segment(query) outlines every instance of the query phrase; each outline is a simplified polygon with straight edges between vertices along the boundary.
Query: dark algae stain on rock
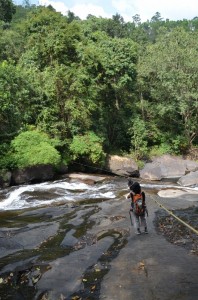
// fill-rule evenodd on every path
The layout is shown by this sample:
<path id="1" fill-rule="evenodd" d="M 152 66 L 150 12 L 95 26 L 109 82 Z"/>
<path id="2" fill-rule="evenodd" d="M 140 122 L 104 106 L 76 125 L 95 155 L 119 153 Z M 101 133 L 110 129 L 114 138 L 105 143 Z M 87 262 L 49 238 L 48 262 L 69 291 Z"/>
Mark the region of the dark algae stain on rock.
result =
<path id="1" fill-rule="evenodd" d="M 11 272 L 4 274 L 4 276 L 0 278 L 0 295 L 1 295 L 0 299 L 10 299 L 14 300 L 31 299 L 35 299 L 36 292 L 36 288 L 35 287 L 37 283 L 45 272 L 46 272 L 50 269 L 50 265 L 44 264 L 29 264 L 23 270 L 22 268 L 15 272 Z"/>
<path id="2" fill-rule="evenodd" d="M 35 242 L 35 247 L 32 242 L 32 249 L 27 249 L 22 243 L 18 250 L 13 243 L 13 253 L 6 255 L 1 259 L 0 266 L 0 299 L 8 300 L 11 299 L 15 300 L 20 299 L 51 299 L 48 295 L 49 291 L 38 291 L 37 286 L 38 282 L 42 279 L 43 274 L 51 269 L 51 262 L 55 261 L 59 258 L 69 256 L 70 253 L 77 252 L 85 247 L 94 245 L 100 240 L 111 237 L 114 241 L 107 251 L 105 251 L 98 261 L 97 259 L 95 264 L 87 267 L 82 279 L 83 290 L 77 291 L 74 296 L 87 297 L 97 299 L 100 291 L 100 284 L 103 278 L 110 268 L 110 261 L 116 257 L 121 249 L 126 243 L 126 233 L 118 229 L 113 230 L 105 229 L 102 234 L 98 234 L 99 231 L 91 232 L 92 228 L 96 225 L 92 217 L 102 209 L 96 205 L 79 205 L 68 207 L 63 205 L 62 207 L 52 207 L 29 210 L 10 212 L 1 212 L 1 228 L 4 226 L 5 232 L 1 230 L 2 237 L 5 240 L 17 239 L 17 234 L 21 232 L 30 236 L 35 226 L 41 228 L 45 223 L 45 226 L 58 223 L 57 229 L 50 235 L 43 235 L 43 239 L 41 243 Z M 113 217 L 111 222 L 124 218 L 119 216 L 118 218 Z M 64 243 L 64 237 L 71 235 L 69 239 Z M 18 240 L 18 244 L 24 242 Z"/>
<path id="3" fill-rule="evenodd" d="M 176 245 L 181 246 L 185 248 L 195 255 L 198 256 L 198 236 L 192 231 L 187 227 L 174 218 L 174 217 L 167 214 L 163 211 L 158 211 L 156 214 L 155 224 L 158 232 L 161 234 L 163 234 L 168 241 Z M 188 224 L 197 230 L 198 230 L 198 207 L 192 207 L 186 209 L 173 211 L 174 214 Z"/>
<path id="4" fill-rule="evenodd" d="M 120 250 L 126 245 L 127 241 L 128 231 L 122 231 L 118 230 L 111 230 L 107 231 L 99 237 L 102 239 L 109 236 L 113 237 L 114 241 L 107 251 L 106 250 L 98 260 L 97 263 L 87 268 L 82 278 L 83 288 L 72 295 L 65 300 L 81 299 L 96 300 L 100 299 L 100 293 L 101 283 L 105 276 L 109 271 L 111 267 L 111 261 L 116 258 L 119 254 Z"/>

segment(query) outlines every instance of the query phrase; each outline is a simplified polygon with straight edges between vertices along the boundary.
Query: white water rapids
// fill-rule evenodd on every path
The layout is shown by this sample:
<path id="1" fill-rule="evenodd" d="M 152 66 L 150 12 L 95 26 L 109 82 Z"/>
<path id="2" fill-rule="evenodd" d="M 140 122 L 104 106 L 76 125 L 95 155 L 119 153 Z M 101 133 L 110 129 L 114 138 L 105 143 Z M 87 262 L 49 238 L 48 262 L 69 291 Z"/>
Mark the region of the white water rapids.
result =
<path id="1" fill-rule="evenodd" d="M 108 199 L 116 197 L 114 192 L 111 189 L 111 184 L 104 184 L 90 185 L 80 182 L 69 182 L 60 180 L 60 181 L 49 182 L 37 184 L 27 185 L 12 188 L 1 191 L 0 204 L 0 210 L 14 210 L 53 204 L 53 203 L 57 203 L 81 200 L 88 199 L 106 198 Z"/>
<path id="2" fill-rule="evenodd" d="M 5 189 L 0 190 L 0 210 L 16 210 L 47 205 L 52 205 L 58 203 L 74 202 L 83 200 L 96 199 L 102 199 L 107 200 L 116 198 L 118 194 L 121 190 L 128 192 L 126 180 L 118 183 L 115 179 L 109 182 L 98 183 L 94 185 L 90 185 L 77 181 L 70 182 L 69 180 L 57 180 L 59 181 L 48 182 L 37 184 L 18 186 L 12 187 Z M 191 194 L 197 193 L 198 198 L 198 188 L 189 188 L 183 187 L 173 184 L 163 184 L 141 184 L 143 188 L 150 189 L 155 189 L 158 191 L 163 191 L 166 189 L 178 190 L 193 193 Z"/>

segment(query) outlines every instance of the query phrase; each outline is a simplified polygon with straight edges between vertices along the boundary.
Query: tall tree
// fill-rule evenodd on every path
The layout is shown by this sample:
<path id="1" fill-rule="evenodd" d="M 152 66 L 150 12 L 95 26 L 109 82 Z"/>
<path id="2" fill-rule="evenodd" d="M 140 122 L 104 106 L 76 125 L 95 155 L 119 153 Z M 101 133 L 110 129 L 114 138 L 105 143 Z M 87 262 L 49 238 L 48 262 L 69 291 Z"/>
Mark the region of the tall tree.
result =
<path id="1" fill-rule="evenodd" d="M 114 38 L 124 38 L 128 37 L 129 33 L 128 30 L 127 23 L 125 23 L 123 18 L 121 15 L 117 14 L 112 16 L 112 18 L 103 18 L 99 17 L 99 18 L 92 15 L 89 15 L 86 20 L 82 22 L 83 28 L 83 30 L 87 36 L 94 32 L 99 31 L 105 32 L 109 37 Z"/>
<path id="2" fill-rule="evenodd" d="M 78 63 L 69 68 L 63 65 L 57 65 L 46 68 L 44 72 L 41 74 L 43 82 L 43 89 L 46 99 L 37 118 L 37 125 L 45 131 L 52 135 L 60 138 L 61 140 L 66 142 L 73 137 L 73 135 L 80 133 L 81 134 L 85 132 L 89 128 L 91 123 L 90 118 L 91 111 L 93 110 L 93 105 L 91 100 L 91 96 L 89 92 L 89 78 L 82 68 L 78 68 Z"/>
<path id="3" fill-rule="evenodd" d="M 13 3 L 12 0 L 0 0 L 0 20 L 4 21 L 5 22 L 9 22 L 7 23 L 11 22 L 13 14 L 16 12 L 16 7 Z"/>
<path id="4" fill-rule="evenodd" d="M 76 61 L 75 45 L 80 39 L 80 30 L 78 25 L 74 22 L 68 23 L 66 18 L 61 15 L 61 14 L 54 11 L 49 8 L 41 7 L 29 15 L 28 22 L 27 20 L 25 29 L 26 39 L 26 50 L 20 60 L 26 64 L 30 63 L 36 65 L 39 69 L 43 70 L 44 68 L 57 63 L 61 63 L 70 65 L 72 61 Z"/>
<path id="5" fill-rule="evenodd" d="M 0 134 L 1 138 L 13 137 L 23 125 L 24 119 L 26 115 L 24 103 L 27 98 L 26 88 L 24 82 L 23 77 L 20 71 L 16 66 L 12 65 L 5 61 L 0 64 Z"/>
<path id="6" fill-rule="evenodd" d="M 182 140 L 184 136 L 189 147 L 198 135 L 198 127 L 197 125 L 198 111 L 198 39 L 197 32 L 191 33 L 179 28 L 168 34 L 163 36 L 153 45 L 148 47 L 147 50 L 141 58 L 139 64 L 139 76 L 142 94 L 143 94 L 143 107 L 146 111 L 147 117 L 149 114 L 151 119 L 154 118 L 155 122 L 162 131 L 162 134 L 168 139 L 174 141 L 179 135 Z M 150 113 L 148 109 L 150 107 Z"/>
<path id="7" fill-rule="evenodd" d="M 3 30 L 0 29 L 0 61 L 6 60 L 10 60 L 16 62 L 18 61 L 21 55 L 22 52 L 23 54 L 24 45 L 24 41 L 22 33 L 17 31 L 13 29 L 9 29 Z"/>
<path id="8" fill-rule="evenodd" d="M 106 142 L 107 149 L 128 146 L 126 137 L 127 133 L 127 121 L 131 111 L 132 104 L 132 100 L 134 97 L 134 93 L 136 81 L 137 45 L 132 40 L 128 39 L 109 38 L 108 36 L 103 33 L 99 32 L 92 36 L 94 41 L 90 41 L 85 47 L 83 51 L 84 52 L 82 64 L 90 68 L 89 74 L 92 74 L 94 85 L 95 101 L 97 108 L 93 114 L 93 127 L 95 131 L 103 136 Z"/>

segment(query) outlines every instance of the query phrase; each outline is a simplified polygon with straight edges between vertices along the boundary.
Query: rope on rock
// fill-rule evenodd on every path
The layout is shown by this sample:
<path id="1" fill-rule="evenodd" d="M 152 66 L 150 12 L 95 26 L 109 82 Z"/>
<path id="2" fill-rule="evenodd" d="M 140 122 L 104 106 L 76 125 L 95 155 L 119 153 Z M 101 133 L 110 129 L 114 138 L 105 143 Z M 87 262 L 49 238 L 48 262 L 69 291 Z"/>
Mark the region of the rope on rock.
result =
<path id="1" fill-rule="evenodd" d="M 198 230 L 197 230 L 193 227 L 178 217 L 171 211 L 169 210 L 159 202 L 152 197 L 151 198 L 157 205 L 163 209 L 169 214 L 172 216 L 181 223 L 192 231 L 197 235 L 198 235 Z M 116 176 L 125 178 L 129 176 L 125 176 L 112 173 L 111 171 L 96 167 L 92 167 L 92 168 L 104 171 L 112 174 Z M 83 164 L 75 162 L 73 163 L 84 166 L 90 167 L 90 166 Z"/>
<path id="2" fill-rule="evenodd" d="M 154 202 L 158 204 L 158 206 L 165 210 L 165 211 L 176 219 L 185 226 L 191 230 L 197 235 L 198 235 L 198 230 L 197 230 L 193 227 L 178 217 L 171 211 L 164 206 L 159 202 L 152 197 L 151 198 Z"/>

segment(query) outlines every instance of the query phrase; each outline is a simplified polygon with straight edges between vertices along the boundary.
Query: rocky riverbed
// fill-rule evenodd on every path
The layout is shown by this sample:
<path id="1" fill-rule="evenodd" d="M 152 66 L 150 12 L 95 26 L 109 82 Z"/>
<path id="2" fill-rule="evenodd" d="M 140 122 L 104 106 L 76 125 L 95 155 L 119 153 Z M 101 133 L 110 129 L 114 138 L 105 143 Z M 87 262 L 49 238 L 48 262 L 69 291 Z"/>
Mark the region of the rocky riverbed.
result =
<path id="1" fill-rule="evenodd" d="M 149 235 L 136 236 L 130 222 L 129 205 L 125 198 L 127 191 L 127 184 L 126 179 L 118 177 L 110 177 L 100 182 L 82 184 L 72 178 L 66 181 L 56 182 L 51 185 L 33 186 L 14 191 L 23 207 L 16 209 L 16 198 L 7 190 L 1 195 L 1 199 L 8 195 L 9 204 L 14 206 L 12 210 L 5 209 L 0 212 L 0 299 L 55 300 L 65 299 L 70 300 L 90 299 L 130 300 L 134 297 L 148 300 L 183 299 L 187 300 L 196 299 L 198 290 L 197 281 L 198 262 L 197 253 L 197 236 L 182 226 L 169 216 L 153 201 L 158 200 L 198 230 L 197 211 L 198 196 L 188 191 L 185 196 L 176 194 L 176 197 L 160 197 L 156 194 L 162 189 L 142 183 L 147 196 L 147 201 L 149 213 L 148 221 Z M 146 282 L 142 290 L 142 280 Z M 187 283 L 181 285 L 182 281 Z M 178 298 L 180 294 L 183 298 Z"/>

